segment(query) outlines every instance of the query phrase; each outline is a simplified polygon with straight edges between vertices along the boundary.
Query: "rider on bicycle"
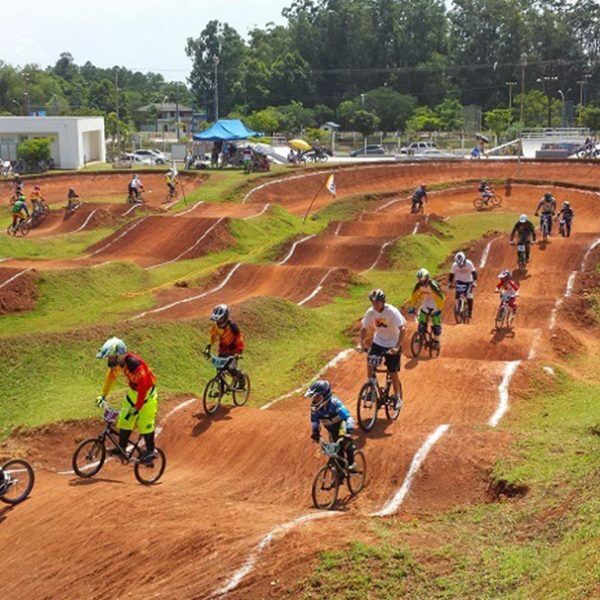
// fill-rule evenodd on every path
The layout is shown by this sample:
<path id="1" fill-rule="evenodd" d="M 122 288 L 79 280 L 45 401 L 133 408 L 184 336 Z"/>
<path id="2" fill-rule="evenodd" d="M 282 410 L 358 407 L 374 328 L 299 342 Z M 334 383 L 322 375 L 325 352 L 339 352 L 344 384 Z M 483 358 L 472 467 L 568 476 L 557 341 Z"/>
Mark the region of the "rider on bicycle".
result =
<path id="1" fill-rule="evenodd" d="M 515 315 L 517 311 L 516 300 L 518 295 L 519 285 L 512 277 L 510 270 L 503 270 L 498 276 L 499 280 L 494 292 L 501 293 L 502 300 L 508 300 L 508 305 Z"/>
<path id="2" fill-rule="evenodd" d="M 419 306 L 418 323 L 419 321 L 418 329 L 421 334 L 426 333 L 428 317 L 431 317 L 433 334 L 433 340 L 438 342 L 442 332 L 441 317 L 445 297 L 437 281 L 431 279 L 427 269 L 421 268 L 417 273 L 417 282 L 414 288 L 410 301 L 411 307 L 408 312 L 414 313 L 416 307 Z"/>
<path id="3" fill-rule="evenodd" d="M 400 310 L 390 304 L 386 303 L 386 297 L 384 291 L 380 289 L 375 289 L 368 295 L 372 305 L 366 312 L 361 323 L 361 348 L 368 353 L 368 357 L 383 357 L 386 365 L 387 370 L 390 374 L 394 391 L 393 398 L 395 408 L 399 408 L 401 401 L 399 396 L 400 386 L 399 374 L 400 368 L 400 357 L 402 349 L 402 342 L 406 326 L 406 321 Z M 369 379 L 375 378 L 376 363 L 368 359 L 367 364 L 367 375 Z M 368 333 L 372 327 L 375 331 L 371 345 L 368 347 L 366 342 Z"/>
<path id="4" fill-rule="evenodd" d="M 567 237 L 570 237 L 572 224 L 573 219 L 575 214 L 573 210 L 570 205 L 570 201 L 564 201 L 561 210 L 557 213 L 557 217 L 561 218 L 565 222 L 566 232 Z"/>
<path id="5" fill-rule="evenodd" d="M 466 294 L 469 318 L 472 318 L 474 298 L 473 288 L 477 286 L 477 279 L 478 275 L 474 265 L 466 256 L 464 252 L 458 252 L 455 257 L 449 276 L 449 288 L 455 287 L 455 299 L 459 298 L 461 294 Z"/>
<path id="6" fill-rule="evenodd" d="M 40 186 L 36 185 L 31 195 L 31 201 L 34 214 L 43 212 L 42 203 L 45 201 L 41 194 L 41 190 Z"/>
<path id="7" fill-rule="evenodd" d="M 106 376 L 101 396 L 97 397 L 97 405 L 101 407 L 117 378 L 119 371 L 123 372 L 130 388 L 127 392 L 121 408 L 117 425 L 119 429 L 119 447 L 125 452 L 134 426 L 144 436 L 146 451 L 140 460 L 147 461 L 154 458 L 154 450 L 155 424 L 158 405 L 158 397 L 156 389 L 156 377 L 146 362 L 136 355 L 128 352 L 125 344 L 121 339 L 114 337 L 107 340 L 96 355 L 98 359 L 106 358 L 109 369 Z M 116 448 L 110 451 L 114 455 L 121 455 L 120 451 Z"/>
<path id="8" fill-rule="evenodd" d="M 176 186 L 178 183 L 178 179 L 177 172 L 174 167 L 166 173 L 165 177 L 165 181 L 168 187 L 170 196 L 174 196 L 176 192 Z"/>
<path id="9" fill-rule="evenodd" d="M 325 380 L 316 380 L 306 392 L 305 397 L 311 398 L 311 438 L 318 443 L 320 439 L 320 428 L 321 422 L 329 434 L 333 443 L 340 441 L 340 448 L 345 454 L 349 471 L 355 470 L 354 458 L 355 446 L 350 436 L 354 429 L 355 425 L 353 418 L 348 410 L 337 396 L 333 395 L 330 383 Z"/>
<path id="10" fill-rule="evenodd" d="M 237 358 L 243 353 L 245 346 L 242 334 L 237 324 L 230 319 L 230 309 L 228 305 L 224 304 L 219 304 L 213 310 L 210 319 L 214 324 L 210 330 L 210 341 L 205 350 L 205 354 L 210 355 L 212 344 L 219 342 L 218 358 L 232 357 L 232 359 L 228 364 L 227 370 L 231 373 L 237 383 L 237 389 L 243 390 L 245 386 L 245 380 L 241 371 L 237 369 Z"/>
<path id="11" fill-rule="evenodd" d="M 539 202 L 535 212 L 535 216 L 538 216 L 541 211 L 540 224 L 540 229 L 545 219 L 547 220 L 548 228 L 548 235 L 550 235 L 552 230 L 552 218 L 556 211 L 556 201 L 550 192 L 546 192 Z"/>
<path id="12" fill-rule="evenodd" d="M 128 185 L 128 194 L 134 201 L 139 201 L 141 197 L 141 193 L 145 190 L 138 175 L 136 173 L 131 180 Z"/>
<path id="13" fill-rule="evenodd" d="M 486 180 L 482 180 L 479 186 L 478 191 L 480 192 L 483 202 L 487 205 L 493 194 L 491 187 Z"/>
<path id="14" fill-rule="evenodd" d="M 510 243 L 513 243 L 514 237 L 518 235 L 518 245 L 525 245 L 526 262 L 529 262 L 530 254 L 530 246 L 532 241 L 535 242 L 536 238 L 535 228 L 532 222 L 528 218 L 526 214 L 521 214 L 518 221 L 513 228 L 510 237 Z"/>
<path id="15" fill-rule="evenodd" d="M 427 197 L 426 184 L 422 182 L 421 184 L 414 193 L 412 197 L 412 201 L 411 212 L 418 212 L 423 204 L 427 201 Z"/>
<path id="16" fill-rule="evenodd" d="M 66 209 L 70 211 L 71 210 L 76 206 L 76 202 L 75 201 L 79 199 L 79 195 L 76 193 L 73 187 L 70 187 L 67 195 L 68 203 Z"/>
<path id="17" fill-rule="evenodd" d="M 25 196 L 22 194 L 18 196 L 11 209 L 13 220 L 12 227 L 15 231 L 20 223 L 30 216 L 29 210 L 28 210 Z"/>

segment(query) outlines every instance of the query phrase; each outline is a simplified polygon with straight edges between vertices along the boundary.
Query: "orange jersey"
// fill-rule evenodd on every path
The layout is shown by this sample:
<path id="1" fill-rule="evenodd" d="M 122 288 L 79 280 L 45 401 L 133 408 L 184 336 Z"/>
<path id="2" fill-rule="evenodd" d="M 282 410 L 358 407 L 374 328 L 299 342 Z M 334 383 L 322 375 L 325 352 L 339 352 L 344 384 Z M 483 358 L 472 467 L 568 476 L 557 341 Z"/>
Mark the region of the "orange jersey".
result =
<path id="1" fill-rule="evenodd" d="M 102 395 L 107 396 L 118 375 L 121 370 L 127 379 L 130 389 L 136 391 L 138 396 L 135 408 L 139 411 L 144 404 L 148 393 L 156 384 L 156 377 L 146 362 L 136 355 L 129 353 L 125 355 L 125 363 L 123 367 L 117 366 L 109 369 L 105 381 Z"/>
<path id="2" fill-rule="evenodd" d="M 244 341 L 240 330 L 236 323 L 229 320 L 223 328 L 221 328 L 216 324 L 211 327 L 210 332 L 210 340 L 213 345 L 218 339 L 219 343 L 219 356 L 224 357 L 242 353 L 244 349 Z"/>

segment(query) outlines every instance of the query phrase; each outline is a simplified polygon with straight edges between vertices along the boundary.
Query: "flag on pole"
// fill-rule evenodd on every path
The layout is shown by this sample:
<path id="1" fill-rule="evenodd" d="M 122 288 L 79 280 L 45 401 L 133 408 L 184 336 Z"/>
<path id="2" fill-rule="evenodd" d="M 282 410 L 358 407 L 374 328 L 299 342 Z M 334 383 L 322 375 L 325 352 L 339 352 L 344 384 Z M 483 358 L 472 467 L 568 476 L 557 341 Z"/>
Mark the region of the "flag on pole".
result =
<path id="1" fill-rule="evenodd" d="M 327 190 L 334 196 L 335 199 L 336 195 L 336 187 L 335 183 L 334 174 L 331 174 L 329 178 L 327 179 L 326 186 Z"/>

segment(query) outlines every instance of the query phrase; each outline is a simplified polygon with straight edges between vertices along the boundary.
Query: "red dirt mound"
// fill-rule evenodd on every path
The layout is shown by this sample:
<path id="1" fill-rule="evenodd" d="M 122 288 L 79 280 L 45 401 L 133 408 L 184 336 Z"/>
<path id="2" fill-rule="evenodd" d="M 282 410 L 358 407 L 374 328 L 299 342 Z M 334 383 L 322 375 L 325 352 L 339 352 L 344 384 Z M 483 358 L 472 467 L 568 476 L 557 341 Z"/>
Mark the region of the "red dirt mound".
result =
<path id="1" fill-rule="evenodd" d="M 24 312 L 34 309 L 38 294 L 36 285 L 37 279 L 37 273 L 31 270 L 0 268 L 0 315 L 11 313 Z"/>

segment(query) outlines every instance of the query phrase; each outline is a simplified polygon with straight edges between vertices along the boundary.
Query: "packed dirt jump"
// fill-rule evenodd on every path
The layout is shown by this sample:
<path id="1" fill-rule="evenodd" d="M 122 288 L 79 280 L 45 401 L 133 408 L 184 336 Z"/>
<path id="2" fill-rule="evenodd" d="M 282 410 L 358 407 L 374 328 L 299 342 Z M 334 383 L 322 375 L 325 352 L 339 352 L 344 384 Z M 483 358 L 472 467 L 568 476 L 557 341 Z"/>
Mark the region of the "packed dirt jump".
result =
<path id="1" fill-rule="evenodd" d="M 527 275 L 522 278 L 517 320 L 513 334 L 499 333 L 493 328 L 498 299 L 493 293 L 499 269 L 516 264 L 516 252 L 503 234 L 480 240 L 469 255 L 480 272 L 473 320 L 467 325 L 455 325 L 447 302 L 440 357 L 413 359 L 405 343 L 401 374 L 405 403 L 398 421 L 379 420 L 372 432 L 358 439 L 368 461 L 367 486 L 356 498 L 341 494 L 342 504 L 337 511 L 319 512 L 312 508 L 310 488 L 315 473 L 324 460 L 309 439 L 307 402 L 298 390 L 259 408 L 223 408 L 215 418 L 205 417 L 198 398 L 189 398 L 162 411 L 158 444 L 168 456 L 167 472 L 159 484 L 146 489 L 135 482 L 130 468 L 111 463 L 93 480 L 80 480 L 70 472 L 69 458 L 76 442 L 90 432 L 70 429 L 38 465 L 37 483 L 31 498 L 16 509 L 0 512 L 0 545 L 13 548 L 4 558 L 3 593 L 10 598 L 276 598 L 282 586 L 303 572 L 317 552 L 357 538 L 366 519 L 412 516 L 488 499 L 488 471 L 510 441 L 496 429 L 534 365 L 554 353 L 553 336 L 567 329 L 586 345 L 586 332 L 566 322 L 565 299 L 577 289 L 580 272 L 598 256 L 593 250 L 600 237 L 600 199 L 595 192 L 518 183 L 500 210 L 533 213 L 534 204 L 546 188 L 571 201 L 577 214 L 572 238 L 553 236 L 548 244 L 534 246 Z M 228 265 L 216 274 L 211 287 L 168 290 L 158 295 L 156 308 L 136 318 L 183 318 L 206 314 L 217 300 L 235 304 L 255 295 L 278 295 L 308 307 L 340 294 L 340 283 L 369 268 L 385 268 L 390 242 L 428 227 L 428 217 L 410 215 L 405 196 L 393 194 L 421 182 L 459 182 L 484 177 L 594 185 L 599 171 L 586 165 L 502 163 L 360 167 L 338 171 L 336 183 L 342 197 L 368 193 L 387 195 L 373 203 L 373 210 L 350 222 L 332 224 L 323 235 L 293 241 L 275 265 Z M 341 348 L 322 372 L 354 413 L 358 391 L 365 379 L 365 356 L 350 348 Z M 313 176 L 270 184 L 254 192 L 245 202 L 262 206 L 277 202 L 301 214 L 314 195 Z M 473 211 L 474 187 L 432 193 L 426 212 L 444 218 Z M 131 259 L 150 266 L 159 258 L 122 250 Z M 191 243 L 213 221 L 205 220 L 185 243 Z M 328 277 L 339 287 L 329 291 Z M 318 205 L 333 201 L 324 194 Z M 138 225 L 141 238 L 150 231 Z M 411 321 L 406 342 L 415 329 Z"/>

